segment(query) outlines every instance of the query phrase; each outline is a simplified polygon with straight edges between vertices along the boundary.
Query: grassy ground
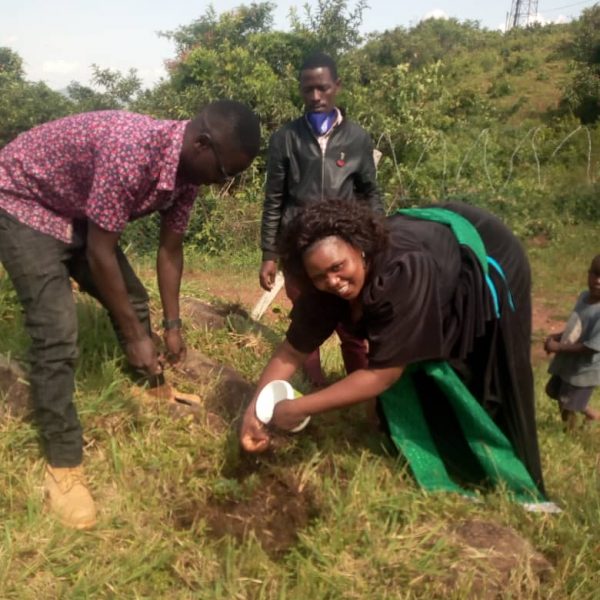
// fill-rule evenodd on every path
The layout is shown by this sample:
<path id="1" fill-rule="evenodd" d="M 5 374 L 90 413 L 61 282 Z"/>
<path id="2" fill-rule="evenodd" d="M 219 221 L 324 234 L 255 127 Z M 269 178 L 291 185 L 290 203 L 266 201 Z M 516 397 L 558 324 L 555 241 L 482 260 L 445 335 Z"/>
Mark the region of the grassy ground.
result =
<path id="1" fill-rule="evenodd" d="M 81 357 L 78 364 L 76 400 L 85 430 L 85 463 L 100 512 L 99 526 L 92 532 L 71 532 L 60 527 L 43 510 L 41 487 L 43 467 L 35 431 L 31 424 L 5 418 L 0 424 L 0 599 L 109 598 L 270 598 L 276 599 L 405 598 L 600 598 L 600 429 L 587 425 L 568 435 L 562 431 L 555 406 L 543 396 L 545 361 L 537 361 L 538 424 L 547 489 L 565 511 L 559 515 L 527 514 L 500 491 L 473 503 L 452 495 L 427 495 L 418 490 L 401 460 L 391 452 L 385 438 L 370 431 L 359 408 L 314 419 L 305 434 L 277 440 L 275 451 L 255 459 L 239 455 L 234 425 L 222 415 L 201 415 L 199 419 L 172 419 L 167 412 L 142 405 L 130 395 L 129 383 L 119 369 L 120 358 L 108 321 L 92 302 L 82 298 L 79 304 Z M 566 230 L 560 240 L 531 246 L 536 303 L 558 319 L 564 318 L 585 282 L 585 266 L 597 247 L 597 229 Z M 190 330 L 188 342 L 217 360 L 231 364 L 250 380 L 255 380 L 271 349 L 266 339 L 219 331 Z M 255 293 L 255 267 L 238 266 L 220 274 L 213 264 L 195 263 L 186 281 L 184 293 L 210 299 L 219 297 L 248 304 Z M 11 286 L 4 275 L 0 279 L 0 352 L 22 358 L 27 344 Z M 337 349 L 329 342 L 324 358 L 331 377 L 340 371 Z M 268 325 L 280 335 L 285 326 L 285 306 L 268 316 Z M 148 270 L 143 269 L 156 304 L 158 297 Z"/>

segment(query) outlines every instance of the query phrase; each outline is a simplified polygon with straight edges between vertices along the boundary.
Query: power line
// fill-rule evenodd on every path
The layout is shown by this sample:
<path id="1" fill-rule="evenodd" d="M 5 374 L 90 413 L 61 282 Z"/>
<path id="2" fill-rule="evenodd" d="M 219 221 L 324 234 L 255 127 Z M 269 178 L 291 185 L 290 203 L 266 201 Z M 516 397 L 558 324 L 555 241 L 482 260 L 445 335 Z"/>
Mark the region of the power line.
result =
<path id="1" fill-rule="evenodd" d="M 551 8 L 547 9 L 544 10 L 544 13 L 551 12 L 564 9 L 582 5 L 590 3 L 590 0 L 584 0 L 584 1 L 558 7 Z M 593 6 L 598 3 L 594 0 L 591 5 L 592 6 Z"/>
<path id="2" fill-rule="evenodd" d="M 544 10 L 543 14 L 538 12 L 538 0 L 512 0 L 510 13 L 507 13 L 505 32 L 516 27 L 526 27 L 539 21 L 542 16 L 548 13 L 585 5 L 589 7 L 598 6 L 598 0 L 583 0 L 565 5 L 549 8 Z"/>

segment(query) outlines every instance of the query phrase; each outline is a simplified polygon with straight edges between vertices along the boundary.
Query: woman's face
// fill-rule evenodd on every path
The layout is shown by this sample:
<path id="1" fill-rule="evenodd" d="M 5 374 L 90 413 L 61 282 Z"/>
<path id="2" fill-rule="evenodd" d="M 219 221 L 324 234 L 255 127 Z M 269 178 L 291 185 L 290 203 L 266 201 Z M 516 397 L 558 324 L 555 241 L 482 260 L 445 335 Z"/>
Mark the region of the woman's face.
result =
<path id="1" fill-rule="evenodd" d="M 306 250 L 303 256 L 303 262 L 307 275 L 318 290 L 336 295 L 348 301 L 356 299 L 359 295 L 364 285 L 366 276 L 366 267 L 362 252 L 337 236 L 330 236 L 315 243 Z"/>

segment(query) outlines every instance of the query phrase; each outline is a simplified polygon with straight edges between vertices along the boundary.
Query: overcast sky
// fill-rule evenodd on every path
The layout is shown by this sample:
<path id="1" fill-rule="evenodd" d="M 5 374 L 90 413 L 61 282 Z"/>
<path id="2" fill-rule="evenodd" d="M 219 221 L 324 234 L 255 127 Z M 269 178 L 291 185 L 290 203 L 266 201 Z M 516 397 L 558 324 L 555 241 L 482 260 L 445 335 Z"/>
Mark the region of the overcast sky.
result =
<path id="1" fill-rule="evenodd" d="M 27 78 L 33 81 L 42 80 L 55 89 L 63 89 L 73 80 L 88 85 L 92 64 L 124 71 L 134 67 L 146 85 L 151 85 L 165 75 L 164 62 L 174 56 L 174 44 L 157 35 L 157 31 L 168 31 L 190 23 L 205 13 L 211 3 L 203 0 L 147 0 L 143 2 L 132 0 L 77 1 L 73 0 L 0 0 L 0 46 L 9 46 L 24 59 Z M 454 17 L 460 20 L 477 20 L 484 28 L 503 29 L 512 0 L 424 0 L 420 2 L 400 0 L 369 0 L 369 7 L 363 15 L 363 32 L 381 31 L 399 26 L 409 27 L 428 17 Z M 583 9 L 594 5 L 596 0 L 538 0 L 539 19 L 543 22 L 561 22 L 578 17 Z M 282 30 L 288 29 L 290 7 L 295 6 L 301 11 L 304 2 L 278 0 L 275 15 L 275 28 Z M 213 3 L 219 13 L 249 2 L 237 0 L 221 0 Z"/>

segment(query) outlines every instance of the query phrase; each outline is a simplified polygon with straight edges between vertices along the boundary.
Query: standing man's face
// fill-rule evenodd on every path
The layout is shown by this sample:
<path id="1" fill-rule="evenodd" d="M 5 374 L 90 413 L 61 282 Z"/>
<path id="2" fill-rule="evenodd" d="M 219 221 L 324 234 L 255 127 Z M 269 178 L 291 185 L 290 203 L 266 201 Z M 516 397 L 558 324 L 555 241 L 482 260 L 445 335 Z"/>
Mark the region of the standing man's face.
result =
<path id="1" fill-rule="evenodd" d="M 305 106 L 307 112 L 329 113 L 334 107 L 336 96 L 340 89 L 341 85 L 340 79 L 333 80 L 329 68 L 325 67 L 321 67 L 314 69 L 307 69 L 302 71 L 300 77 L 300 90 Z"/>

